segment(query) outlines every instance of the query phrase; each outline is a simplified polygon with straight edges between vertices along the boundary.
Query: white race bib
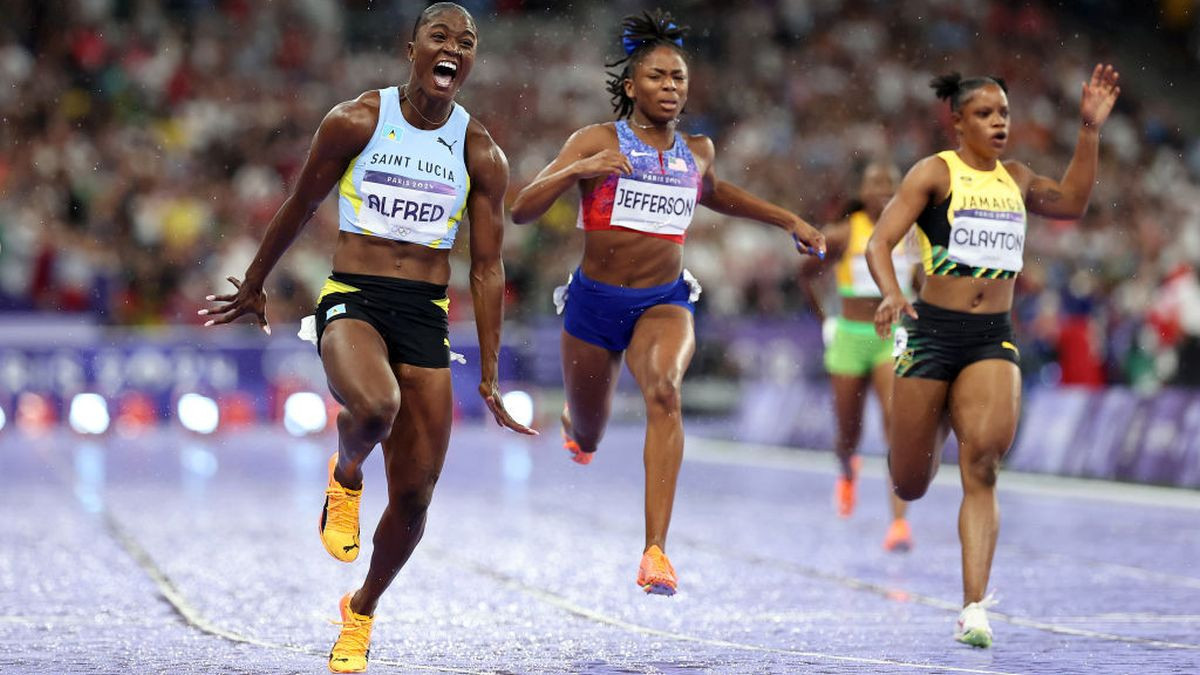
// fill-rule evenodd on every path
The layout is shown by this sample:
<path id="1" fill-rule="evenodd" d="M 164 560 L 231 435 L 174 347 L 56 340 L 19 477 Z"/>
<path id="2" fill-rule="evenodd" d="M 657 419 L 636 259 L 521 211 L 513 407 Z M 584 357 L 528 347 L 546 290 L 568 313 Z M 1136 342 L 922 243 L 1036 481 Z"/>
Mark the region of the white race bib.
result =
<path id="1" fill-rule="evenodd" d="M 697 191 L 694 186 L 686 184 L 684 178 L 668 175 L 646 174 L 637 179 L 624 177 L 618 179 L 614 197 L 611 225 L 634 230 L 659 234 L 682 235 L 691 223 L 697 200 Z"/>
<path id="2" fill-rule="evenodd" d="M 1009 212 L 1000 213 L 987 211 L 961 210 L 955 213 L 951 228 L 948 250 L 949 258 L 954 262 L 980 268 L 990 268 L 1018 272 L 1023 268 L 1023 250 L 1025 239 L 1025 217 L 1023 213 Z"/>
<path id="3" fill-rule="evenodd" d="M 893 333 L 893 343 L 892 358 L 899 358 L 907 350 L 908 340 L 908 334 L 906 328 L 899 326 L 895 326 Z"/>
<path id="4" fill-rule="evenodd" d="M 856 256 L 850 261 L 853 297 L 881 297 L 882 295 L 870 273 L 869 266 L 865 255 Z M 893 251 L 892 260 L 894 269 L 901 290 L 906 296 L 912 289 L 913 261 L 903 252 L 898 248 Z"/>
<path id="5" fill-rule="evenodd" d="M 366 170 L 361 181 L 362 205 L 358 212 L 359 226 L 379 236 L 416 243 L 427 244 L 445 237 L 449 231 L 448 222 L 457 199 L 457 189 L 452 185 L 435 181 L 414 179 L 385 172 Z"/>
<path id="6" fill-rule="evenodd" d="M 850 261 L 852 285 L 852 290 L 855 297 L 877 297 L 881 296 L 880 292 L 870 273 L 869 265 L 864 254 L 855 257 Z M 902 268 L 896 267 L 896 275 L 901 278 L 904 274 Z"/>

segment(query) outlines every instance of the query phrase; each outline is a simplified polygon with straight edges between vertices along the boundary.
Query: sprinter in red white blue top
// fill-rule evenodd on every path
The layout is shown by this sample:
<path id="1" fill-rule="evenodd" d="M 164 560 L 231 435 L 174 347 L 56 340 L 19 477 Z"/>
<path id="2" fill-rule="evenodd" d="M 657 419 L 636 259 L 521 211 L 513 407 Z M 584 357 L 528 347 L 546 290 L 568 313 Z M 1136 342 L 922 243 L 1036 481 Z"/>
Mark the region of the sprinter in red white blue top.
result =
<path id="1" fill-rule="evenodd" d="M 801 251 L 824 255 L 824 237 L 801 218 L 715 177 L 713 141 L 702 135 L 682 135 L 674 128 L 687 102 L 689 83 L 683 40 L 685 29 L 676 25 L 669 14 L 658 12 L 624 18 L 621 38 L 626 56 L 610 66 L 624 65 L 608 82 L 618 121 L 588 126 L 572 134 L 558 155 L 517 197 L 512 206 L 513 221 L 523 224 L 537 219 L 567 190 L 578 185 L 581 194 L 580 225 L 586 232 L 584 260 L 555 298 L 565 312 L 561 351 L 567 402 L 562 418 L 565 445 L 579 464 L 590 463 L 605 429 L 623 355 L 644 396 L 647 421 L 644 456 L 646 470 L 645 547 L 636 583 L 648 593 L 674 595 L 678 581 L 664 550 L 683 449 L 680 392 L 681 380 L 694 352 L 693 309 L 701 288 L 682 266 L 682 245 L 698 203 L 724 214 L 757 220 L 786 230 Z"/>

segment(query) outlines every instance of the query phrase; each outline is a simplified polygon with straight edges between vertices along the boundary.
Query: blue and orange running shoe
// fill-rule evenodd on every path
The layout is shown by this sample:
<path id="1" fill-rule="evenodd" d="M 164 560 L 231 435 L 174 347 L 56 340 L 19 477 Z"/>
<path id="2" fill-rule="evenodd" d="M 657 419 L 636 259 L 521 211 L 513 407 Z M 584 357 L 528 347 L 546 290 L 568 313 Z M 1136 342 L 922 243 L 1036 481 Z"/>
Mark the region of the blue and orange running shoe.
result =
<path id="1" fill-rule="evenodd" d="M 355 613 L 350 607 L 350 601 L 353 593 L 347 593 L 339 603 L 341 622 L 334 622 L 342 627 L 340 633 L 331 650 L 328 663 L 329 671 L 336 673 L 347 673 L 366 672 L 368 663 L 369 647 L 374 617 Z"/>
<path id="2" fill-rule="evenodd" d="M 360 549 L 359 528 L 359 509 L 362 490 L 351 490 L 344 487 L 335 479 L 334 474 L 339 454 L 335 452 L 329 462 L 326 498 L 319 521 L 319 534 L 325 549 L 336 559 L 343 562 L 352 562 L 357 558 Z"/>
<path id="3" fill-rule="evenodd" d="M 677 589 L 677 578 L 676 573 L 668 558 L 658 545 L 653 545 L 645 551 L 640 563 L 637 584 L 648 594 L 653 594 L 671 596 L 675 594 Z"/>

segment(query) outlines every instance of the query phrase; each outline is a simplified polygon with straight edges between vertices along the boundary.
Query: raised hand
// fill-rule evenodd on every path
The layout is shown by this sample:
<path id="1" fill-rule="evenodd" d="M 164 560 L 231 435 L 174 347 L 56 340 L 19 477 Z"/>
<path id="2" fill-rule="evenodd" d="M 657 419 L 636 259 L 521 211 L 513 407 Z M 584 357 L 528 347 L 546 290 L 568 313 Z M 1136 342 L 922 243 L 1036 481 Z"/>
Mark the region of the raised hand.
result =
<path id="1" fill-rule="evenodd" d="M 519 433 L 527 435 L 540 435 L 538 431 L 517 422 L 512 418 L 505 408 L 502 396 L 497 385 L 494 381 L 490 382 L 480 382 L 479 392 L 497 423 Z"/>
<path id="2" fill-rule="evenodd" d="M 617 150 L 606 149 L 588 157 L 578 160 L 575 164 L 579 179 L 586 179 L 606 176 L 617 173 L 632 174 L 632 166 L 627 156 Z"/>
<path id="3" fill-rule="evenodd" d="M 1108 118 L 1120 93 L 1120 87 L 1118 86 L 1119 74 L 1111 65 L 1097 64 L 1094 69 L 1089 81 L 1082 83 L 1081 114 L 1082 120 L 1085 126 L 1097 128 L 1103 125 Z"/>
<path id="4" fill-rule="evenodd" d="M 197 313 L 202 316 L 214 316 L 219 318 L 210 319 L 203 325 L 207 326 L 227 324 L 246 314 L 250 314 L 256 317 L 261 328 L 268 336 L 272 333 L 265 314 L 265 309 L 267 294 L 262 288 L 244 284 L 238 279 L 232 276 L 226 278 L 236 288 L 236 293 L 227 295 L 208 295 L 205 300 L 223 303 L 212 309 L 202 309 Z"/>

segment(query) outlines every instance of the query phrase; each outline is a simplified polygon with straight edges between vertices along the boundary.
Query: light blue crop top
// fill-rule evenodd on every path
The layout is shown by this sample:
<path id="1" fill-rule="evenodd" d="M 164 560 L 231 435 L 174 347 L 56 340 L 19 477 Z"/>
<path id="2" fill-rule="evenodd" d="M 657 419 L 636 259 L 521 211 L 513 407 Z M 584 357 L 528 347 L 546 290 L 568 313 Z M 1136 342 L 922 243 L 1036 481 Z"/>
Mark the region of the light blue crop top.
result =
<path id="1" fill-rule="evenodd" d="M 465 138 L 470 115 L 456 103 L 448 120 L 438 129 L 422 130 L 411 126 L 401 114 L 398 87 L 380 89 L 380 113 L 374 134 L 362 152 L 350 163 L 339 182 L 339 230 L 418 244 L 438 249 L 451 249 L 464 211 L 470 183 L 465 160 Z"/>

